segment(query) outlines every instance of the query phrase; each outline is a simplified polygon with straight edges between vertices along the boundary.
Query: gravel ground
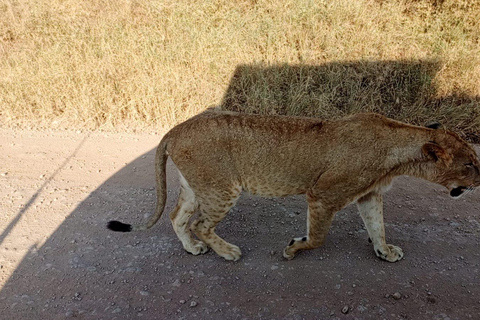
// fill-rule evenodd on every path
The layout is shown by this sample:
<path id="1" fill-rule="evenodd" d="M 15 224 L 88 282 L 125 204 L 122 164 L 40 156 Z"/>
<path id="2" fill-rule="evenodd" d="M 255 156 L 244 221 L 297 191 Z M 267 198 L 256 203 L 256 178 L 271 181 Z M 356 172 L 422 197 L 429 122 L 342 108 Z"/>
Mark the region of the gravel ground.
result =
<path id="1" fill-rule="evenodd" d="M 136 222 L 153 211 L 155 202 L 153 170 L 154 149 L 161 137 L 156 135 L 111 134 L 72 132 L 20 131 L 0 129 L 0 286 L 0 313 L 2 319 L 61 319 L 70 318 L 97 319 L 440 319 L 477 319 L 480 312 L 480 196 L 479 191 L 463 199 L 451 200 L 444 188 L 417 179 L 402 177 L 397 180 L 385 200 L 386 241 L 404 248 L 404 260 L 393 264 L 376 259 L 364 227 L 353 204 L 337 214 L 325 245 L 321 248 L 298 254 L 293 261 L 282 259 L 282 251 L 292 237 L 305 235 L 306 205 L 304 197 L 265 199 L 245 194 L 217 229 L 219 234 L 242 249 L 243 255 L 238 262 L 227 262 L 210 251 L 201 257 L 186 254 L 174 233 L 167 214 L 174 206 L 178 192 L 178 181 L 174 165 L 169 163 L 167 211 L 156 226 L 145 232 L 123 234 L 106 231 L 106 222 L 113 219 L 129 222 Z"/>

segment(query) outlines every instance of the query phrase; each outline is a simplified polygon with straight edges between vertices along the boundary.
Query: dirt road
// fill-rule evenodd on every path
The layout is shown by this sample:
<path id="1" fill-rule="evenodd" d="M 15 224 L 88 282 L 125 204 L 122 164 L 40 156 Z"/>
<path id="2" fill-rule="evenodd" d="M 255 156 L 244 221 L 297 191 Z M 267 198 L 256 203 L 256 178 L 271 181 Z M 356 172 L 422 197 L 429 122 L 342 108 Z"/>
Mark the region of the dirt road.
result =
<path id="1" fill-rule="evenodd" d="M 0 128 L 0 319 L 62 319 L 71 317 L 85 319 L 477 319 L 480 312 L 480 190 L 462 200 L 451 200 L 443 188 L 417 179 L 399 178 L 385 200 L 385 216 L 388 241 L 403 248 L 405 260 L 392 264 L 376 259 L 355 206 L 351 205 L 337 215 L 324 247 L 299 254 L 292 262 L 282 259 L 282 251 L 292 237 L 305 235 L 306 205 L 302 197 L 266 199 L 243 195 L 237 205 L 217 229 L 219 234 L 242 249 L 243 257 L 237 262 L 227 262 L 210 251 L 204 257 L 187 254 L 174 234 L 166 212 L 155 227 L 145 232 L 124 234 L 105 230 L 105 222 L 114 219 L 130 222 L 138 221 L 153 210 L 155 201 L 153 171 L 154 148 L 161 136 L 70 132 L 15 131 Z M 169 163 L 169 172 L 167 213 L 173 208 L 178 192 L 178 183 L 174 166 Z"/>

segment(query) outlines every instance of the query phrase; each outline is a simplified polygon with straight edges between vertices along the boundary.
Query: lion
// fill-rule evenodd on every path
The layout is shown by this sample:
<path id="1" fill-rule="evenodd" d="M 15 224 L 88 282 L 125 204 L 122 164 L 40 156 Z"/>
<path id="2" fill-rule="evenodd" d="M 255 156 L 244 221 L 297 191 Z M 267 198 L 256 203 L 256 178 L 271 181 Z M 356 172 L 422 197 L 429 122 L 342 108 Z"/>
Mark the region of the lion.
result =
<path id="1" fill-rule="evenodd" d="M 414 176 L 445 186 L 454 199 L 472 191 L 480 184 L 479 159 L 473 148 L 453 132 L 440 128 L 438 124 L 422 127 L 399 122 L 377 114 L 358 114 L 337 120 L 323 121 L 316 118 L 246 114 L 208 110 L 178 125 L 169 131 L 160 142 L 156 152 L 156 175 L 157 203 L 155 212 L 146 223 L 134 226 L 116 221 L 109 221 L 108 229 L 124 232 L 149 229 L 158 221 L 162 214 L 166 200 L 166 161 L 169 156 L 178 168 L 181 188 L 177 205 L 170 214 L 172 225 L 185 250 L 194 255 L 206 253 L 209 247 L 226 260 L 237 260 L 242 256 L 239 247 L 225 241 L 215 233 L 215 228 L 235 204 L 243 190 L 264 197 L 277 197 L 305 194 L 308 205 L 308 216 L 305 236 L 293 238 L 283 252 L 285 259 L 292 259 L 299 250 L 318 248 L 323 244 L 335 214 L 350 203 L 356 202 L 361 217 L 365 225 L 376 256 L 390 262 L 400 261 L 404 254 L 400 247 L 386 243 L 383 216 L 383 195 L 389 188 L 394 178 L 403 175 Z M 198 218 L 189 225 L 189 221 L 198 208 Z M 199 240 L 193 238 L 192 230 Z"/>

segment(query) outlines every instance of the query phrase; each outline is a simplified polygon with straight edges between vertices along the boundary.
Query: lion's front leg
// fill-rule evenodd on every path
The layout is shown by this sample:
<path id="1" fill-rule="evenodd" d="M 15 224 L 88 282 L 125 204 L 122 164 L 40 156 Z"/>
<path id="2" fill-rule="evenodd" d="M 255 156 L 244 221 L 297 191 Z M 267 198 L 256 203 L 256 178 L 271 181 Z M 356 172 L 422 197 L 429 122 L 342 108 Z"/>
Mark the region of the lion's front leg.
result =
<path id="1" fill-rule="evenodd" d="M 383 198 L 381 194 L 374 192 L 372 192 L 359 199 L 357 202 L 358 210 L 367 229 L 370 238 L 373 244 L 375 253 L 381 259 L 391 262 L 399 261 L 404 255 L 401 248 L 390 244 L 386 244 L 385 237 L 385 231 L 383 219 Z"/>

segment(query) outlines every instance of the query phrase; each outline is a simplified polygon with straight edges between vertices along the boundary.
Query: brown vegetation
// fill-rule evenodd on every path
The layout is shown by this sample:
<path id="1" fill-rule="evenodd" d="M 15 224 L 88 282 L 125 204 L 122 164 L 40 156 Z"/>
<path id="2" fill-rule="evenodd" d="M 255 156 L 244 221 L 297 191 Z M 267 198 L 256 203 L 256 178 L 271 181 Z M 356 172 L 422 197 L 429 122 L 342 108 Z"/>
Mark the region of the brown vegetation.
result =
<path id="1" fill-rule="evenodd" d="M 409 0 L 261 1 L 151 1 L 131 0 L 41 1 L 8 1 L 0 3 L 0 120 L 2 124 L 63 128 L 109 129 L 170 127 L 212 105 L 223 104 L 226 108 L 261 113 L 301 114 L 333 118 L 349 113 L 370 110 L 415 123 L 438 120 L 476 140 L 480 128 L 480 2 L 464 0 Z"/>

